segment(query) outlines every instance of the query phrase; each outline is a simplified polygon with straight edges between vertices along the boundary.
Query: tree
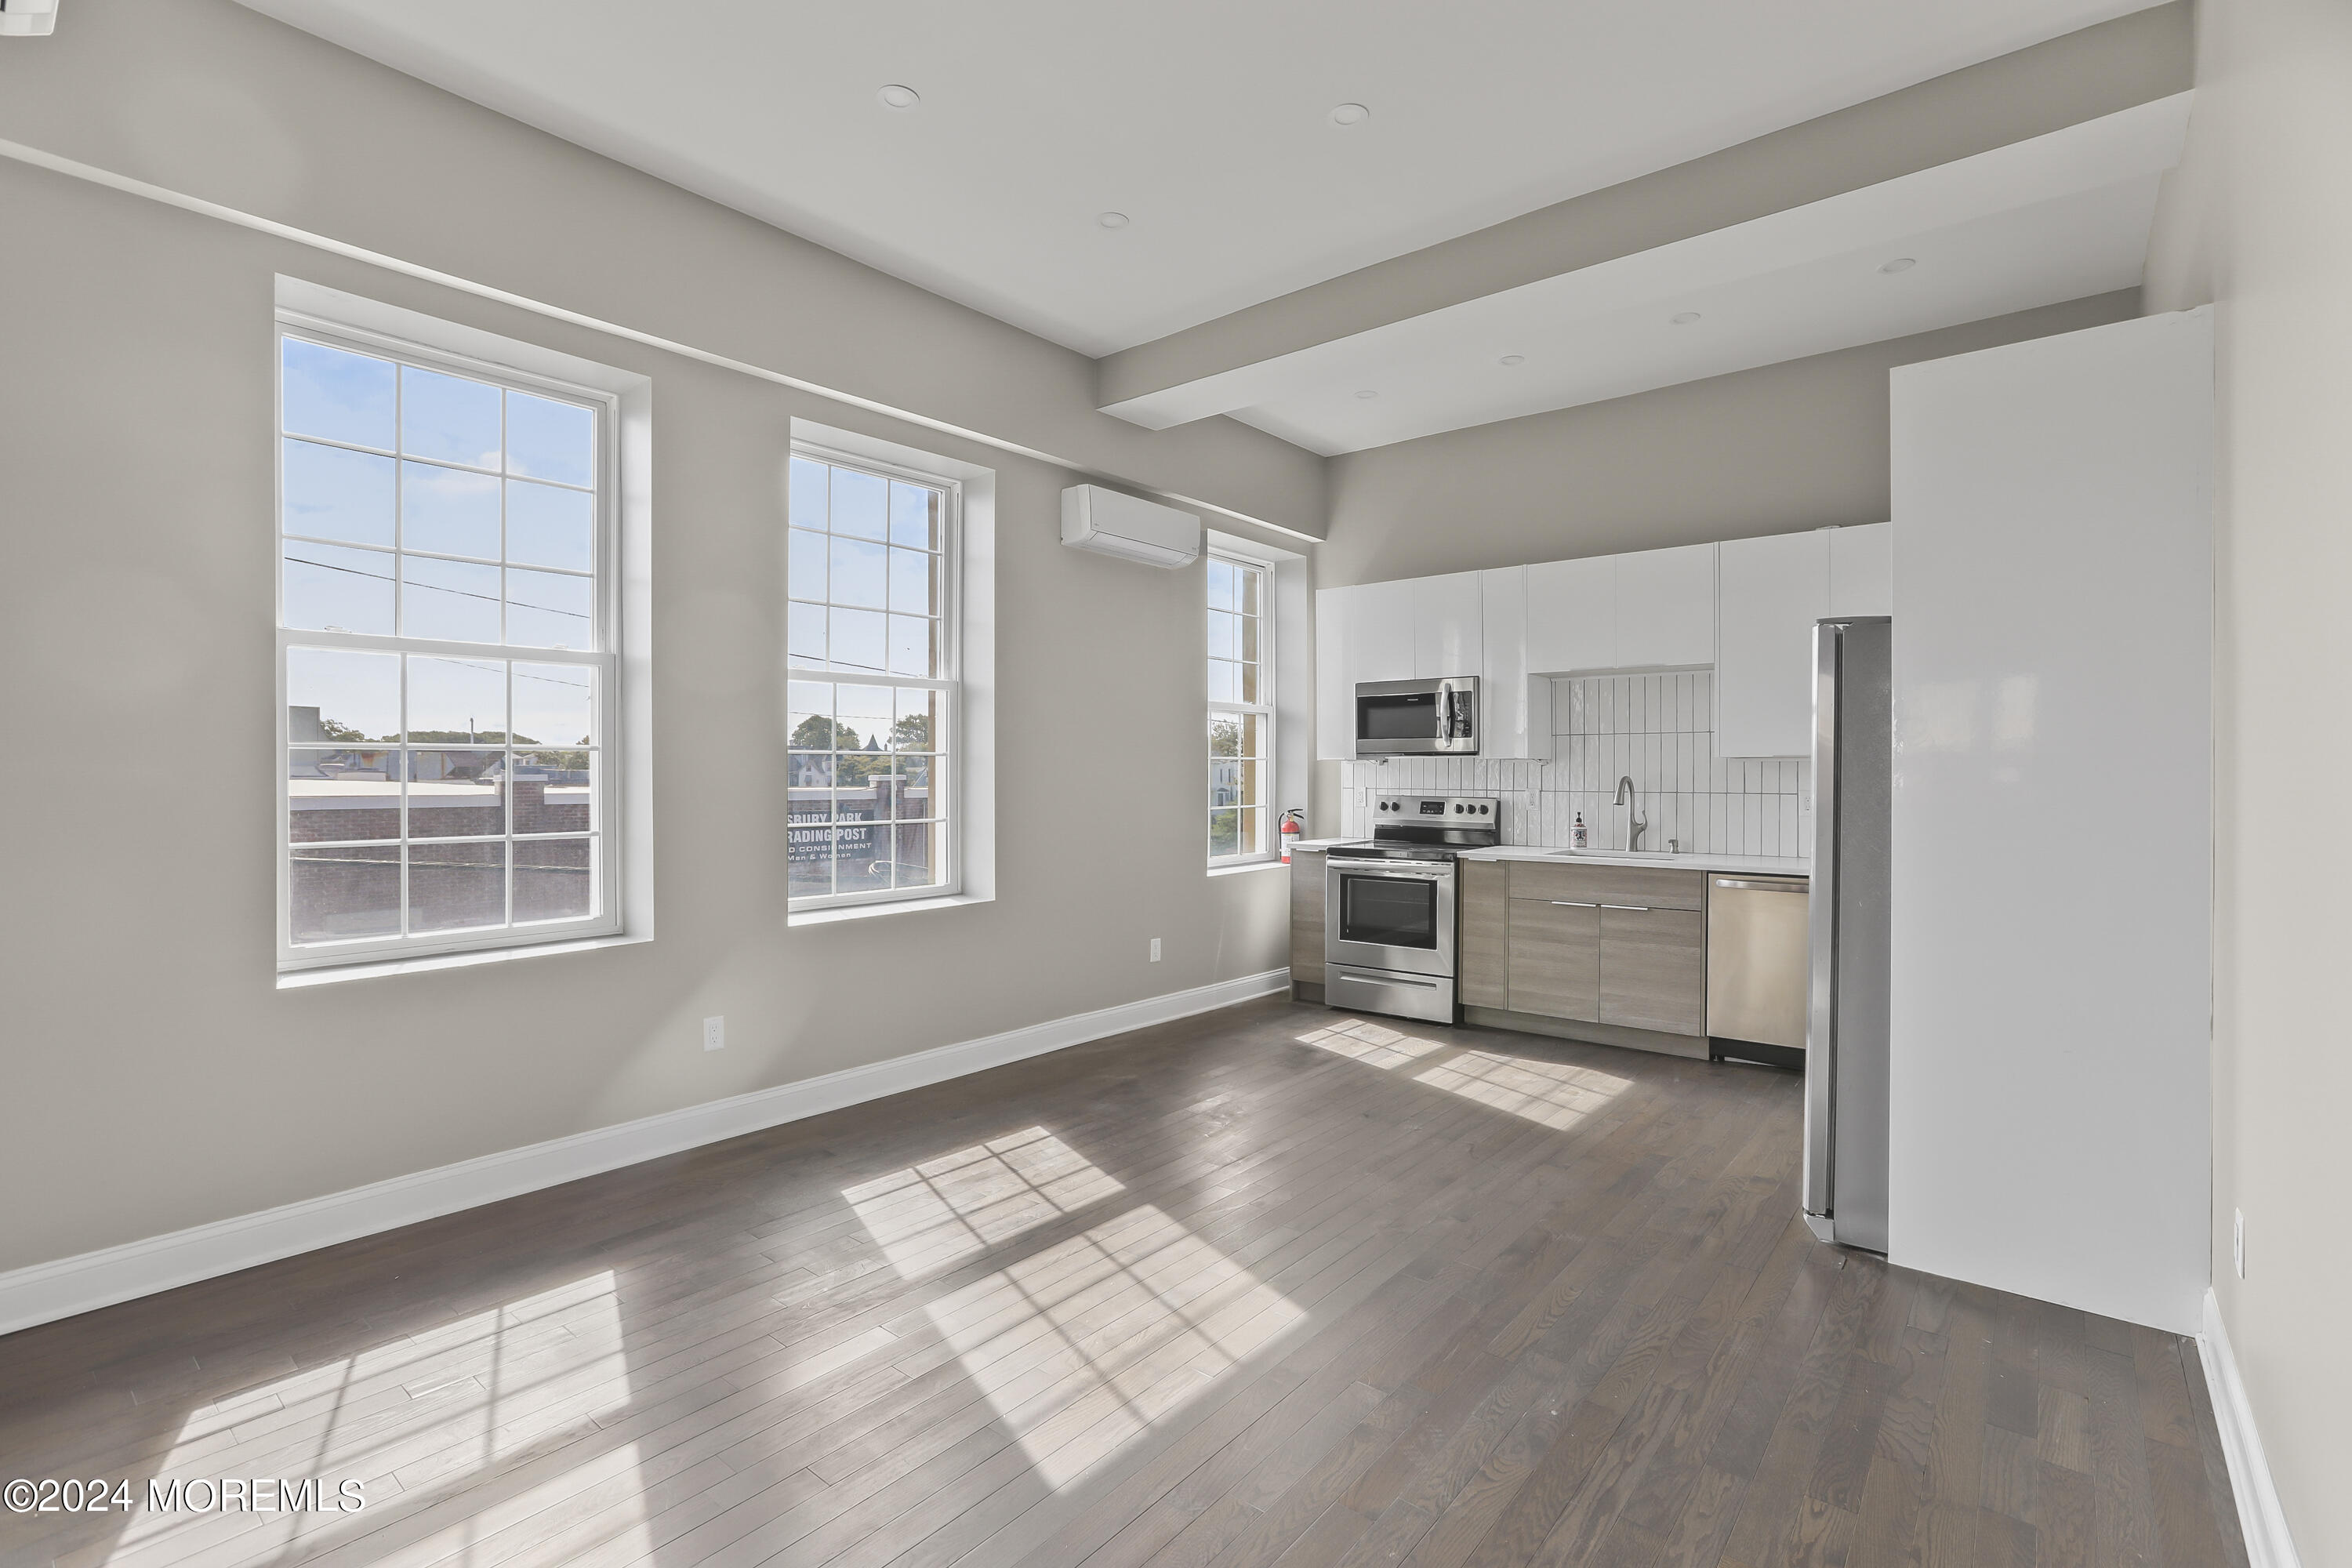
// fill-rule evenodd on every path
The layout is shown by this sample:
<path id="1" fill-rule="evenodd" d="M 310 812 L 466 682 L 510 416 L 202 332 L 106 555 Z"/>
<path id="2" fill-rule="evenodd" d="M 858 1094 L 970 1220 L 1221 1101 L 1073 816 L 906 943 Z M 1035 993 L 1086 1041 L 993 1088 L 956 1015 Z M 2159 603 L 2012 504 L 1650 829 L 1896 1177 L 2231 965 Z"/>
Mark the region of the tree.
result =
<path id="1" fill-rule="evenodd" d="M 795 752 L 835 752 L 837 755 L 833 776 L 838 785 L 853 787 L 865 784 L 874 778 L 903 771 L 896 752 L 929 751 L 931 744 L 931 720 L 928 714 L 912 714 L 899 719 L 892 725 L 887 743 L 879 732 L 863 741 L 855 728 L 822 714 L 805 717 L 793 731 L 787 744 Z"/>
<path id="2" fill-rule="evenodd" d="M 882 751 L 880 738 L 877 736 L 868 742 L 863 750 L 856 750 L 856 736 L 852 732 L 842 745 L 838 766 L 838 783 L 845 785 L 864 784 L 878 774 L 887 774 L 893 771 L 889 755 Z"/>
<path id="3" fill-rule="evenodd" d="M 852 727 L 838 724 L 828 715 L 812 714 L 802 721 L 790 736 L 788 744 L 791 749 L 808 751 L 853 750 L 858 745 L 858 736 Z"/>
<path id="4" fill-rule="evenodd" d="M 449 746 L 503 745 L 510 742 L 520 746 L 535 746 L 539 744 L 533 738 L 498 731 L 458 731 L 452 730 L 420 730 L 409 731 L 408 738 L 412 743 L 432 743 Z"/>
<path id="5" fill-rule="evenodd" d="M 904 752 L 927 752 L 931 750 L 931 717 L 927 713 L 915 713 L 899 718 L 892 727 L 891 744 L 893 750 Z"/>

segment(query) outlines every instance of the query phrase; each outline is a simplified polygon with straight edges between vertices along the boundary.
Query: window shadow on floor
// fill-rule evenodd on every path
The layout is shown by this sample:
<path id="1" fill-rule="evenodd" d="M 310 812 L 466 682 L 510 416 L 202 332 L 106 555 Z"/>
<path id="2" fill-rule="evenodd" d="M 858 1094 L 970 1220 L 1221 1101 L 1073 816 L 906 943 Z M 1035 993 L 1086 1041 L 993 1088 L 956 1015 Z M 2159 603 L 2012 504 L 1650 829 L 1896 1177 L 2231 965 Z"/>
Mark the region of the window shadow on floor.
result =
<path id="1" fill-rule="evenodd" d="M 0 1560 L 102 1565 L 352 1563 L 698 1565 L 716 1556 L 792 1564 L 971 1552 L 1011 1563 L 1076 1553 L 1112 1489 L 1193 1433 L 1248 1432 L 1227 1461 L 1276 1479 L 1312 1459 L 1257 1420 L 1299 1384 L 1319 1332 L 1433 1288 L 1414 1268 L 1453 1198 L 1422 1215 L 1423 1181 L 1396 1159 L 1399 1131 L 1423 1119 L 1392 1094 L 1349 1089 L 1347 1074 L 1267 1068 L 1263 1044 L 1297 1037 L 1296 1015 L 1269 1007 L 1255 1044 L 1084 1077 L 1075 1067 L 1153 1048 L 1150 1035 L 839 1113 L 316 1253 L 0 1342 L 0 1387 L 37 1395 L 0 1413 L 0 1437 L 18 1469 L 119 1476 L 143 1503 L 149 1483 L 255 1477 L 318 1488 L 319 1511 L 146 1513 L 0 1521 Z M 1471 1124 L 1577 1127 L 1629 1084 L 1615 1074 L 1486 1044 L 1443 1043 L 1344 1016 L 1307 1033 L 1307 1044 L 1455 1103 Z M 1174 1504 L 1150 1516 L 1171 1537 L 1200 1522 Z M 336 1512 L 344 1482 L 359 1482 L 365 1509 Z"/>
<path id="2" fill-rule="evenodd" d="M 1361 1019 L 1346 1017 L 1296 1037 L 1298 1042 L 1395 1073 L 1409 1080 L 1557 1130 L 1570 1129 L 1601 1110 L 1631 1085 L 1632 1079 L 1538 1054 L 1538 1047 L 1510 1050 L 1444 1042 Z"/>

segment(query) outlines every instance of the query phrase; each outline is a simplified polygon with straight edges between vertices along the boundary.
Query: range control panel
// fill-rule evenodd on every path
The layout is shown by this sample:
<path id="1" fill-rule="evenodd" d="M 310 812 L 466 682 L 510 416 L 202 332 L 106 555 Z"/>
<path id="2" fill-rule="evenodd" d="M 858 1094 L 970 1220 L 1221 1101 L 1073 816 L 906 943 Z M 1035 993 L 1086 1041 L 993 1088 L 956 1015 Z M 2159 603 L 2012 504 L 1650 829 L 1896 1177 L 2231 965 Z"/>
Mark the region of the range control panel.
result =
<path id="1" fill-rule="evenodd" d="M 1500 798 L 1375 794 L 1375 824 L 1422 823 L 1449 826 L 1498 826 L 1500 814 Z"/>

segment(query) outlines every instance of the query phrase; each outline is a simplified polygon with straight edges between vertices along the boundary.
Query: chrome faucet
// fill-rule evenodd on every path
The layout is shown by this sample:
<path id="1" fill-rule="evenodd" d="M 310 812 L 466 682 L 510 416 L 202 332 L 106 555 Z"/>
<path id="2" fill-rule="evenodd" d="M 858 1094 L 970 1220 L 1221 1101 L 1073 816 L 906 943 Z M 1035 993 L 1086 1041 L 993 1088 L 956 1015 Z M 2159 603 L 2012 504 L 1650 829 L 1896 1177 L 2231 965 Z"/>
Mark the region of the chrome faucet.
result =
<path id="1" fill-rule="evenodd" d="M 1640 847 L 1640 840 L 1649 825 L 1646 818 L 1635 815 L 1635 790 L 1630 775 L 1621 776 L 1613 805 L 1627 808 L 1628 831 L 1626 847 L 1627 851 L 1637 851 Z"/>

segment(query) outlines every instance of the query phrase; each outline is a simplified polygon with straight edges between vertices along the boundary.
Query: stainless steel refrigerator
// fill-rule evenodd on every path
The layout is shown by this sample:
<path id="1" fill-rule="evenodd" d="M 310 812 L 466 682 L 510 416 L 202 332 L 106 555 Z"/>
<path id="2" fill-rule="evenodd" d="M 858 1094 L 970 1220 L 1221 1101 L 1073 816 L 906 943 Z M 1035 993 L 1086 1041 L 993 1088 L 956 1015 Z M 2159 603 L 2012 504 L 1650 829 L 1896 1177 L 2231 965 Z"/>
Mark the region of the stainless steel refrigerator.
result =
<path id="1" fill-rule="evenodd" d="M 1893 746 L 1891 621 L 1884 616 L 1821 621 L 1815 628 L 1814 729 L 1811 773 L 1814 837 L 1810 918 L 1803 1198 L 1808 1225 L 1824 1240 L 1883 1253 L 1887 1248 L 1890 852 Z"/>

